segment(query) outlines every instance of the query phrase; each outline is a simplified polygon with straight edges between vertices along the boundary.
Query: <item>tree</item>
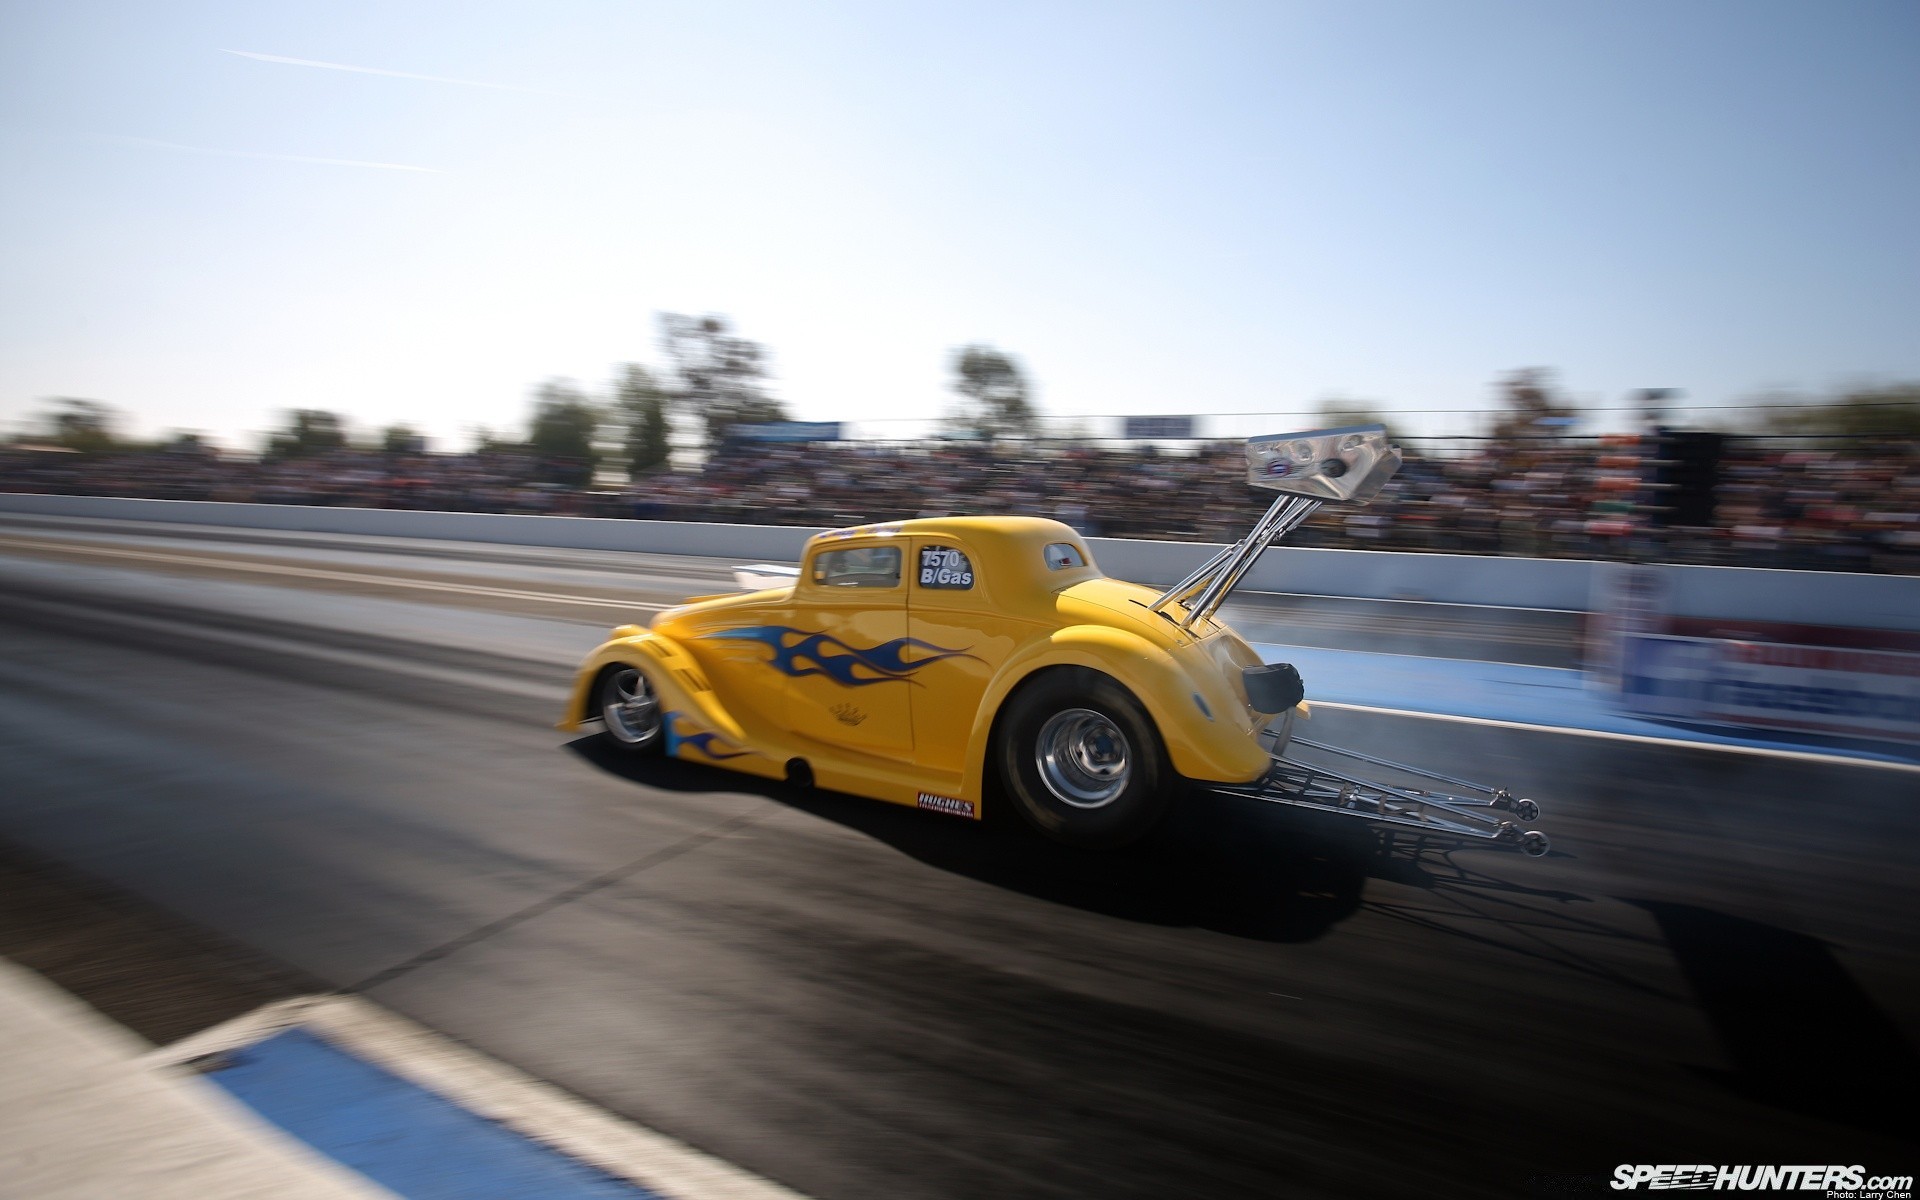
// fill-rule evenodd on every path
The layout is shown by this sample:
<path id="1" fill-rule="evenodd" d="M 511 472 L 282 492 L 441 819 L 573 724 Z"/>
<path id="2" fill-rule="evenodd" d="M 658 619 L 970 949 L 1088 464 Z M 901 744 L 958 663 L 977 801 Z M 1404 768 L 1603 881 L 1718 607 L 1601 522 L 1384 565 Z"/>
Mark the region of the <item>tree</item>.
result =
<path id="1" fill-rule="evenodd" d="M 783 405 L 763 393 L 761 381 L 765 376 L 766 351 L 760 344 L 734 335 L 727 317 L 711 314 L 699 317 L 665 312 L 660 315 L 661 344 L 678 379 L 672 400 L 702 420 L 707 448 L 717 448 L 735 424 L 787 420 Z"/>
<path id="2" fill-rule="evenodd" d="M 1792 435 L 1819 435 L 1870 440 L 1920 440 L 1920 383 L 1902 383 L 1855 389 L 1817 407 L 1782 407 L 1767 413 L 1767 426 L 1770 432 Z"/>
<path id="3" fill-rule="evenodd" d="M 526 452 L 527 448 L 524 443 L 511 441 L 494 433 L 491 429 L 481 426 L 475 428 L 472 435 L 474 440 L 473 453 L 482 455 Z"/>
<path id="4" fill-rule="evenodd" d="M 1503 408 L 1497 412 L 1490 433 L 1495 442 L 1511 442 L 1563 435 L 1579 418 L 1574 404 L 1557 395 L 1552 372 L 1544 368 L 1529 368 L 1512 372 L 1498 383 L 1499 398 Z"/>
<path id="5" fill-rule="evenodd" d="M 270 436 L 266 456 L 271 459 L 298 458 L 344 448 L 346 444 L 344 424 L 339 415 L 328 411 L 303 409 L 288 412 L 288 425 L 280 432 Z"/>
<path id="6" fill-rule="evenodd" d="M 637 476 L 666 464 L 671 455 L 670 428 L 667 407 L 669 396 L 650 371 L 638 364 L 627 364 L 615 385 L 615 402 L 624 423 L 624 447 L 629 476 Z"/>
<path id="7" fill-rule="evenodd" d="M 1322 401 L 1318 407 L 1318 415 L 1325 428 L 1377 424 L 1385 427 L 1388 441 L 1398 443 L 1401 439 L 1400 431 L 1370 402 L 1346 397 L 1333 397 Z"/>
<path id="8" fill-rule="evenodd" d="M 218 458 L 217 452 L 204 435 L 196 431 L 176 430 L 171 432 L 158 443 L 159 448 L 180 456 L 191 456 L 205 458 Z"/>
<path id="9" fill-rule="evenodd" d="M 1037 418 L 1030 404 L 1029 384 L 1015 359 L 991 346 L 975 344 L 956 350 L 950 363 L 955 377 L 950 387 L 964 399 L 960 410 L 949 418 L 949 425 L 961 434 L 985 439 L 1033 437 Z"/>
<path id="10" fill-rule="evenodd" d="M 602 414 L 573 383 L 555 379 L 542 384 L 536 394 L 527 445 L 539 461 L 538 469 L 545 481 L 583 488 L 593 480 L 597 460 L 595 438 Z"/>
<path id="11" fill-rule="evenodd" d="M 85 454 L 102 454 L 113 450 L 120 444 L 115 432 L 117 414 L 109 405 L 93 400 L 62 397 L 52 400 L 53 409 L 46 417 L 49 440 L 55 444 Z"/>
<path id="12" fill-rule="evenodd" d="M 382 452 L 388 455 L 416 454 L 425 453 L 425 440 L 416 430 L 405 424 L 395 424 L 387 428 L 382 434 Z"/>

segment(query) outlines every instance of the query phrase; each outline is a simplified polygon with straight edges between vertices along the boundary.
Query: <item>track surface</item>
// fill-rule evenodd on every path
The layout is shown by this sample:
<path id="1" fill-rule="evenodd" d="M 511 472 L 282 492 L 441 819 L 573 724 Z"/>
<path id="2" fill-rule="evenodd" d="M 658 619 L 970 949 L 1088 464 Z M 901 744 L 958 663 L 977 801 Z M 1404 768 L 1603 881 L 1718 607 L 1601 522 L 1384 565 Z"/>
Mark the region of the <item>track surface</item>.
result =
<path id="1" fill-rule="evenodd" d="M 1865 1163 L 1870 1171 L 1911 1172 L 1910 1122 L 1882 1101 L 1915 1078 L 1920 987 L 1915 776 L 1350 713 L 1317 714 L 1315 735 L 1509 785 L 1544 802 L 1557 853 L 1540 861 L 1487 850 L 1383 858 L 1368 839 L 1279 813 L 1196 799 L 1157 843 L 1121 856 L 1074 855 L 997 821 L 981 825 L 669 763 L 629 765 L 551 727 L 571 663 L 619 619 L 721 583 L 723 564 L 432 546 L 427 553 L 0 528 L 0 832 L 341 988 L 351 988 L 589 1099 L 819 1197 L 1522 1195 L 1535 1175 L 1600 1175 L 1625 1162 Z"/>

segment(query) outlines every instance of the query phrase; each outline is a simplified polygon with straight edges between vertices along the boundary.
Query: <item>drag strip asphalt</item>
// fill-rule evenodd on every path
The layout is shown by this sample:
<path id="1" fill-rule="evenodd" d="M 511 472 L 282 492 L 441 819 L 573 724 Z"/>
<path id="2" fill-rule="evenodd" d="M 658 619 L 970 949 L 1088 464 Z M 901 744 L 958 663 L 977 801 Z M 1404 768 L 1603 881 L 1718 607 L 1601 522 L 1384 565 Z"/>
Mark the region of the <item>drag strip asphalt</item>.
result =
<path id="1" fill-rule="evenodd" d="M 511 592 L 537 586 L 549 615 L 555 605 L 602 611 L 608 599 L 630 601 L 644 613 L 693 595 L 735 590 L 731 560 L 633 552 L 585 551 L 399 538 L 255 531 L 158 523 L 0 514 L 0 551 L 72 562 L 137 562 L 151 570 L 245 579 L 303 579 L 334 591 L 367 594 L 436 590 L 466 606 L 511 603 Z M 1581 631 L 1579 614 L 1394 600 L 1378 601 L 1241 591 L 1224 613 L 1249 638 L 1328 648 L 1360 649 L 1556 667 L 1577 666 Z"/>
<path id="2" fill-rule="evenodd" d="M 1901 773 L 1351 711 L 1316 713 L 1315 737 L 1507 785 L 1540 801 L 1556 852 L 1539 861 L 1486 848 L 1384 857 L 1364 830 L 1196 794 L 1160 839 L 1122 855 L 1071 854 L 998 819 L 979 824 L 662 761 L 632 762 L 551 728 L 572 664 L 619 616 L 516 596 L 397 587 L 381 580 L 447 581 L 448 560 L 384 553 L 385 570 L 282 548 L 281 564 L 376 581 L 229 570 L 209 548 L 145 547 L 203 565 L 7 550 L 0 554 L 0 834 L 338 988 L 361 994 L 588 1100 L 802 1192 L 822 1197 L 1519 1195 L 1536 1176 L 1601 1175 L 1626 1162 L 1847 1162 L 1910 1171 L 1910 1125 L 1881 1099 L 1914 1073 L 1920 990 L 1915 787 Z M 458 583 L 500 592 L 581 595 L 580 587 L 478 571 L 457 561 Z M 598 597 L 670 604 L 673 584 L 639 577 Z M 537 571 L 606 570 L 562 557 Z"/>

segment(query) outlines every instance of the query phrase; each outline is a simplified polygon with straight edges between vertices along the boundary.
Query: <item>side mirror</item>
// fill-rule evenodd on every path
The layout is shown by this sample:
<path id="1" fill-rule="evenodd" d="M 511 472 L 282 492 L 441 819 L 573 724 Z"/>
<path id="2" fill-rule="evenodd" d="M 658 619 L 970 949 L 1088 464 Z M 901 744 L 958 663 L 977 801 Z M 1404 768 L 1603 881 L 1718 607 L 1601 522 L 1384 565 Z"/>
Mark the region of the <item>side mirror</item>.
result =
<path id="1" fill-rule="evenodd" d="M 1384 426 L 1366 425 L 1258 437 L 1247 440 L 1248 483 L 1255 487 L 1297 494 L 1318 499 L 1364 504 L 1372 500 L 1401 466 L 1401 451 L 1389 443 Z"/>

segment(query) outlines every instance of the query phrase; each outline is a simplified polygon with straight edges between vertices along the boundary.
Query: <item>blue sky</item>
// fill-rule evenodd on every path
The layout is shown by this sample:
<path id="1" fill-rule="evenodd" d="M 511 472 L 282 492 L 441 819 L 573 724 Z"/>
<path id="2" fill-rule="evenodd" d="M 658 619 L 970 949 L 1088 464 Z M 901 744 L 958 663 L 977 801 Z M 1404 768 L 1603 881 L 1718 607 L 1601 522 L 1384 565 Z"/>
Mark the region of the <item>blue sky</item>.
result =
<path id="1" fill-rule="evenodd" d="M 1251 434 L 1339 395 L 1433 415 L 1408 421 L 1419 432 L 1469 431 L 1502 371 L 1547 365 L 1583 403 L 1617 407 L 1638 386 L 1680 386 L 1695 405 L 1732 405 L 1777 388 L 1821 393 L 1854 381 L 1920 377 L 1920 3 L 1885 2 L 1057 4 L 144 4 L 80 2 L 0 6 L 0 430 L 18 427 L 52 395 L 92 397 L 122 408 L 138 432 L 193 428 L 243 446 L 287 407 L 332 407 L 366 430 L 406 420 L 452 449 L 475 427 L 519 428 L 537 382 L 564 375 L 598 388 L 621 361 L 657 362 L 656 311 L 723 312 L 773 352 L 774 390 L 799 418 L 852 420 L 901 434 L 946 408 L 949 349 L 988 341 L 1020 357 L 1051 414 L 1266 412 L 1215 430 Z M 424 79 L 295 65 L 262 54 L 439 78 Z"/>

